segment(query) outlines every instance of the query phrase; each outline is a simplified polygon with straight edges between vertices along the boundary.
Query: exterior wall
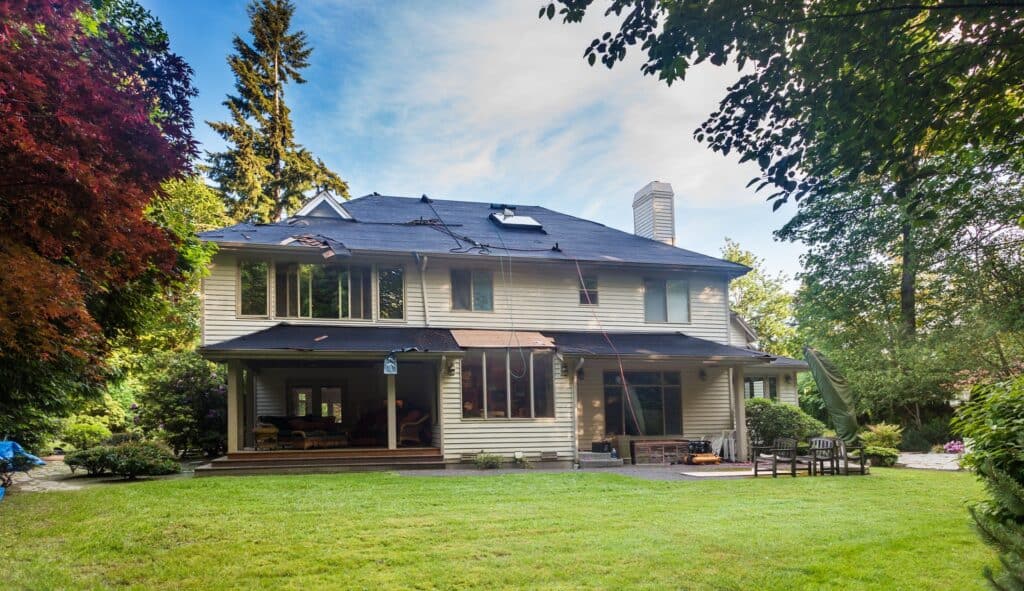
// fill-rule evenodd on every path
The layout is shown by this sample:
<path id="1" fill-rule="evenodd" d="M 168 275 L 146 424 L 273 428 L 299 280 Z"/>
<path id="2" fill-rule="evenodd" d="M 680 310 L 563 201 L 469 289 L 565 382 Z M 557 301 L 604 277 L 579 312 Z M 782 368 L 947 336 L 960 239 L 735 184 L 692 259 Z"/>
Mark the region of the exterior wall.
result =
<path id="1" fill-rule="evenodd" d="M 535 461 L 541 452 L 556 452 L 559 460 L 571 460 L 574 454 L 572 391 L 570 378 L 563 376 L 561 364 L 557 359 L 553 362 L 555 418 L 517 419 L 500 419 L 462 418 L 461 359 L 454 359 L 452 376 L 445 372 L 441 379 L 441 419 L 443 435 L 443 453 L 446 461 L 455 462 L 461 459 L 462 454 L 472 454 L 482 452 L 499 454 L 511 459 L 515 452 L 520 451 Z"/>
<path id="2" fill-rule="evenodd" d="M 733 346 L 748 348 L 750 344 L 747 333 L 739 325 L 735 320 L 729 320 L 729 344 Z"/>
<path id="3" fill-rule="evenodd" d="M 377 325 L 430 326 L 448 328 L 473 328 L 539 330 L 597 330 L 643 332 L 680 331 L 692 336 L 728 344 L 730 339 L 726 279 L 720 276 L 656 272 L 614 267 L 584 268 L 584 273 L 598 275 L 598 306 L 579 305 L 578 274 L 573 263 L 531 264 L 490 257 L 467 261 L 431 258 L 425 276 L 428 307 L 425 314 L 419 270 L 411 254 L 406 259 L 357 259 L 353 263 L 403 264 L 405 271 L 406 318 L 402 320 L 379 320 Z M 203 282 L 203 343 L 209 345 L 273 326 L 284 319 L 237 317 L 237 256 L 221 252 L 215 256 L 210 274 Z M 644 319 L 643 278 L 681 276 L 688 278 L 690 289 L 690 323 L 646 323 Z M 450 276 L 452 268 L 488 270 L 493 274 L 494 308 L 492 312 L 453 311 L 451 307 Z M 294 323 L 353 325 L 374 324 L 369 320 L 286 319 Z M 271 288 L 270 309 L 274 310 L 274 294 Z"/>
<path id="4" fill-rule="evenodd" d="M 731 387 L 728 367 L 704 367 L 707 379 L 701 380 L 699 376 L 700 366 L 696 364 L 686 364 L 667 362 L 624 361 L 624 370 L 629 371 L 679 371 L 681 375 L 683 436 L 690 438 L 718 436 L 721 431 L 733 429 L 733 412 L 730 401 Z M 580 448 L 589 449 L 591 442 L 603 439 L 605 435 L 604 395 L 603 374 L 607 371 L 618 371 L 618 364 L 613 360 L 586 360 L 583 367 L 584 375 L 578 386 L 578 410 L 580 419 L 577 428 Z"/>
<path id="5" fill-rule="evenodd" d="M 777 377 L 778 398 L 780 402 L 798 405 L 797 376 L 797 372 L 775 368 L 770 368 L 748 367 L 745 371 L 745 378 L 772 377 Z M 785 381 L 788 375 L 790 382 Z"/>

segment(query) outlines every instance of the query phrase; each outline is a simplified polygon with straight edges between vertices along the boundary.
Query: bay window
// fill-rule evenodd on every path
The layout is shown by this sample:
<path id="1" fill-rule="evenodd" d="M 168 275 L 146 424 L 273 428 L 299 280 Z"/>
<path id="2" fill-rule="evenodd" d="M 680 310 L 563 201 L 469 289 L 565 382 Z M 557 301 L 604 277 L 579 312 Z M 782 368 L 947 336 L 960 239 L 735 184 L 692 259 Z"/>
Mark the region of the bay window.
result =
<path id="1" fill-rule="evenodd" d="M 507 350 L 496 349 L 480 351 L 468 351 L 462 362 L 462 384 L 463 418 L 531 418 L 554 417 L 553 386 L 553 356 L 550 351 L 540 350 L 511 349 Z"/>

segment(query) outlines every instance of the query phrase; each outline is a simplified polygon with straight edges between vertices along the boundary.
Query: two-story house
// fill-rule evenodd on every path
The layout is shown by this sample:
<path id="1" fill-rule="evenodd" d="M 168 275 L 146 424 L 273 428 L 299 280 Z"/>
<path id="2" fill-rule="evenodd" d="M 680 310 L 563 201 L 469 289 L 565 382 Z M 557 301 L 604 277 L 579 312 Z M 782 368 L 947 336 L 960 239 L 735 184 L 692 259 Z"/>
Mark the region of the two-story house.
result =
<path id="1" fill-rule="evenodd" d="M 391 464 L 448 465 L 482 452 L 567 464 L 597 441 L 612 439 L 626 453 L 631 439 L 718 436 L 734 430 L 741 455 L 745 442 L 743 399 L 750 370 L 795 379 L 765 354 L 736 341 L 727 297 L 729 281 L 749 270 L 741 265 L 674 247 L 673 191 L 668 183 L 651 182 L 634 196 L 635 235 L 541 207 L 371 195 L 340 203 L 328 194 L 317 195 L 292 217 L 273 224 L 241 224 L 200 235 L 219 247 L 202 290 L 202 350 L 209 359 L 228 363 L 228 456 L 210 465 L 207 470 L 367 467 Z"/>

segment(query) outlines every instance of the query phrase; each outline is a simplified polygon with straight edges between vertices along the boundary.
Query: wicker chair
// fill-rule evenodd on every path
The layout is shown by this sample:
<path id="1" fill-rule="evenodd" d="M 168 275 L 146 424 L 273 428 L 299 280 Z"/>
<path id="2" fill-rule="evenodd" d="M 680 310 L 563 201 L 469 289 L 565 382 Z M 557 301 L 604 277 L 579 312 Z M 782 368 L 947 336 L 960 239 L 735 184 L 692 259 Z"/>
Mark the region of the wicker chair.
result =
<path id="1" fill-rule="evenodd" d="M 773 478 L 778 476 L 778 464 L 788 465 L 791 476 L 796 477 L 798 466 L 807 466 L 809 475 L 812 468 L 812 463 L 808 459 L 797 454 L 797 440 L 792 438 L 776 438 L 770 446 L 753 446 L 752 451 L 755 477 L 759 476 L 761 468 L 769 466 Z"/>

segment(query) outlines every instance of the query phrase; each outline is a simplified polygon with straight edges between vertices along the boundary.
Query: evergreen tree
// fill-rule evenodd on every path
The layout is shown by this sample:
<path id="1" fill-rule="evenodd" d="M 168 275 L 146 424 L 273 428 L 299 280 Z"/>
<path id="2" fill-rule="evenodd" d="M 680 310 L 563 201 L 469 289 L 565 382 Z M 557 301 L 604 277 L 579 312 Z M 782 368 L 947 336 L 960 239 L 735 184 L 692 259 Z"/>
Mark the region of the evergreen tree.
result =
<path id="1" fill-rule="evenodd" d="M 308 191 L 329 189 L 339 196 L 348 198 L 348 184 L 295 141 L 289 109 L 285 103 L 284 90 L 289 82 L 306 83 L 300 72 L 309 65 L 310 48 L 304 31 L 289 32 L 295 5 L 288 0 L 254 0 L 247 8 L 251 23 L 252 45 L 237 36 L 232 41 L 236 52 L 227 59 L 236 79 L 236 95 L 229 95 L 224 103 L 231 113 L 230 122 L 207 122 L 230 145 L 226 151 L 208 154 L 210 160 L 209 175 L 218 184 L 227 201 L 230 214 L 237 220 L 269 222 L 298 208 Z"/>

